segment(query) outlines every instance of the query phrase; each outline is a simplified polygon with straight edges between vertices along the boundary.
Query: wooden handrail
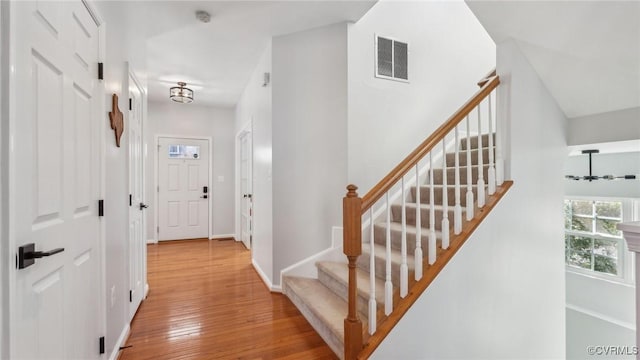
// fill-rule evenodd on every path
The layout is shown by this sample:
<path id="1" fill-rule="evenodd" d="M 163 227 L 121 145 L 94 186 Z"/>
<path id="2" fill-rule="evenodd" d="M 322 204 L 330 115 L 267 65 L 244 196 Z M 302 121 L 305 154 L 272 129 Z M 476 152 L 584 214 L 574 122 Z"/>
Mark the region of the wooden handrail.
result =
<path id="1" fill-rule="evenodd" d="M 496 70 L 495 68 L 491 71 L 480 80 L 477 84 L 480 88 L 481 87 L 487 83 L 492 77 L 496 76 Z"/>
<path id="2" fill-rule="evenodd" d="M 387 192 L 410 170 L 440 142 L 460 122 L 500 84 L 499 76 L 494 76 L 485 83 L 477 93 L 460 108 L 443 124 L 413 151 L 387 175 L 370 190 L 367 194 L 362 197 L 362 202 L 361 213 L 364 214 L 378 200 Z"/>

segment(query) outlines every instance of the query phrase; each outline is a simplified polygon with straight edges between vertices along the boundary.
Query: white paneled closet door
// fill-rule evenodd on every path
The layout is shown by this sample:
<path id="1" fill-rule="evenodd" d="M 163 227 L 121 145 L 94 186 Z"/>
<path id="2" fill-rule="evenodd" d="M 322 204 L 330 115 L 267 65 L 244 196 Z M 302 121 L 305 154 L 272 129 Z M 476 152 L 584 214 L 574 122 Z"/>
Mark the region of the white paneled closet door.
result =
<path id="1" fill-rule="evenodd" d="M 100 126 L 106 126 L 107 119 L 99 108 L 99 83 L 97 79 L 98 47 L 98 27 L 81 1 L 11 2 L 11 65 L 13 69 L 9 94 L 12 114 L 10 128 L 13 144 L 10 154 L 10 207 L 11 241 L 18 253 L 24 252 L 22 267 L 11 271 L 11 326 L 10 331 L 11 359 L 99 359 L 99 338 L 102 334 L 102 313 L 100 229 L 98 206 L 100 191 Z"/>

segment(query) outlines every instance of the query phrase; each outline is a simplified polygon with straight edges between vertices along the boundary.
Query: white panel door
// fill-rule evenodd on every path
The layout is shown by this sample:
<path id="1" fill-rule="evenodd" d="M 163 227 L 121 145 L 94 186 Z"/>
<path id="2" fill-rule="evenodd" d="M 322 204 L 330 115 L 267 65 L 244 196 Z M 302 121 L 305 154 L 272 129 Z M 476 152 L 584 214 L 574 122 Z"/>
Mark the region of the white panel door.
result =
<path id="1" fill-rule="evenodd" d="M 240 136 L 240 169 L 241 205 L 240 213 L 241 229 L 241 239 L 244 245 L 249 249 L 251 248 L 252 230 L 252 167 L 251 132 L 246 132 Z"/>
<path id="2" fill-rule="evenodd" d="M 12 243 L 18 248 L 33 242 L 36 251 L 48 252 L 55 249 L 65 250 L 39 259 L 26 268 L 11 270 L 10 332 L 11 359 L 99 359 L 99 338 L 102 334 L 101 258 L 98 207 L 100 191 L 100 127 L 106 119 L 98 108 L 99 84 L 97 79 L 98 33 L 96 25 L 81 2 L 32 1 L 11 3 L 11 47 L 13 72 L 9 92 L 12 115 L 10 130 L 14 142 L 10 152 L 10 223 Z"/>
<path id="3" fill-rule="evenodd" d="M 130 294 L 129 319 L 133 318 L 144 296 L 144 266 L 146 246 L 145 225 L 144 219 L 145 215 L 143 167 L 144 152 L 143 145 L 143 133 L 142 92 L 133 77 L 129 76 L 129 87 L 130 105 L 128 121 L 129 125 L 129 170 L 130 184 L 129 231 L 129 274 Z"/>
<path id="4" fill-rule="evenodd" d="M 209 184 L 209 140 L 173 138 L 159 138 L 158 153 L 159 228 L 158 241 L 185 239 L 208 238 L 209 212 L 209 199 L 211 195 Z"/>

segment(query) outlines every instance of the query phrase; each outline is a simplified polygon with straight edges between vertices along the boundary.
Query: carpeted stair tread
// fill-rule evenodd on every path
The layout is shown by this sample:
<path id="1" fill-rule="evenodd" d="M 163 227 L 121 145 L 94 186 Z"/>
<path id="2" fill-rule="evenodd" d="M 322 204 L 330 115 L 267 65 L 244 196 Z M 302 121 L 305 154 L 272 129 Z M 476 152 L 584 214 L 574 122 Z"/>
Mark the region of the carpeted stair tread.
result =
<path id="1" fill-rule="evenodd" d="M 474 135 L 470 136 L 470 141 L 471 149 L 475 149 L 478 148 L 478 137 L 477 135 Z M 467 137 L 465 136 L 461 136 L 460 139 L 460 143 L 462 151 L 467 149 Z M 489 134 L 485 133 L 486 134 L 482 134 L 482 143 L 483 147 L 488 147 Z M 496 142 L 495 139 L 495 133 L 493 133 L 493 140 L 494 146 Z"/>
<path id="2" fill-rule="evenodd" d="M 374 243 L 375 259 L 375 265 L 376 277 L 382 279 L 386 279 L 386 246 L 384 245 Z M 399 284 L 400 273 L 401 255 L 400 250 L 391 248 L 391 253 L 392 281 L 394 286 Z M 357 267 L 368 273 L 370 264 L 370 244 L 366 243 L 363 243 L 362 248 L 362 255 L 358 257 Z M 414 270 L 414 253 L 415 249 L 407 248 L 407 261 L 408 269 L 411 274 Z M 428 251 L 426 247 L 422 249 L 425 257 Z"/>
<path id="3" fill-rule="evenodd" d="M 420 185 L 420 204 L 430 204 L 430 185 Z M 434 184 L 434 198 L 435 204 L 443 205 L 443 190 L 444 186 L 441 184 Z M 455 206 L 455 185 L 447 185 L 446 190 L 447 188 L 448 202 L 449 206 Z M 466 193 L 467 189 L 465 177 L 465 184 L 461 184 L 460 195 L 460 203 L 463 208 L 466 204 Z M 411 186 L 408 196 L 407 203 L 415 203 L 416 190 L 416 186 Z M 475 184 L 471 186 L 474 193 L 477 191 L 477 185 Z"/>
<path id="4" fill-rule="evenodd" d="M 331 348 L 338 355 L 342 358 L 344 351 L 344 320 L 348 311 L 348 303 L 316 279 L 297 277 L 284 277 L 284 292 L 302 313 L 316 331 Z"/>
<path id="5" fill-rule="evenodd" d="M 458 150 L 459 166 L 467 166 L 467 150 Z M 477 148 L 472 148 L 470 152 L 471 152 L 471 165 L 477 165 L 479 161 L 478 157 L 479 153 Z M 446 157 L 447 155 L 447 166 L 455 166 L 455 151 L 451 152 L 447 152 Z M 483 151 L 483 158 L 484 162 L 488 162 L 489 152 L 489 148 L 484 146 Z"/>
<path id="6" fill-rule="evenodd" d="M 326 287 L 330 289 L 344 300 L 347 301 L 348 297 L 348 279 L 349 277 L 347 264 L 337 262 L 322 261 L 315 263 L 318 270 L 319 279 Z M 370 291 L 370 282 L 369 273 L 360 269 L 356 270 L 358 290 L 358 309 L 363 319 L 368 319 L 368 303 Z M 376 277 L 376 291 L 375 296 L 378 308 L 382 307 L 384 303 L 384 281 Z"/>
<path id="7" fill-rule="evenodd" d="M 402 224 L 399 222 L 391 222 L 390 224 L 391 244 L 392 248 L 401 251 L 402 229 Z M 374 224 L 374 242 L 381 245 L 386 245 L 386 222 L 379 222 Z M 415 249 L 415 238 L 417 229 L 415 225 L 407 224 L 407 245 L 408 253 L 414 253 L 411 249 Z M 421 230 L 421 236 L 422 240 L 421 245 L 424 248 L 428 243 L 428 239 L 429 229 L 423 227 Z M 441 232 L 436 229 L 436 234 L 437 238 L 441 238 Z"/>

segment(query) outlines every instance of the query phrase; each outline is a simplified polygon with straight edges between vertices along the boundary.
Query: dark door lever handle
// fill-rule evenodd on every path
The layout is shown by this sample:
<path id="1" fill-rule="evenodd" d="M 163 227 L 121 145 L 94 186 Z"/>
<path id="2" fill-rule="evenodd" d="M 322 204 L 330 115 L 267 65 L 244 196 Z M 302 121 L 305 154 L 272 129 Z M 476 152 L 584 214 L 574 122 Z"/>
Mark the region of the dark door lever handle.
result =
<path id="1" fill-rule="evenodd" d="M 144 204 L 145 203 L 140 203 L 139 206 L 140 210 L 145 210 L 143 209 L 148 208 L 148 205 Z"/>
<path id="2" fill-rule="evenodd" d="M 57 248 L 46 252 L 40 251 L 35 251 L 35 243 L 30 243 L 19 247 L 18 249 L 17 264 L 18 269 L 23 269 L 34 264 L 36 259 L 51 256 L 63 252 L 65 248 Z"/>
<path id="3" fill-rule="evenodd" d="M 64 251 L 64 248 L 58 248 L 45 252 L 39 251 L 35 251 L 30 253 L 26 253 L 25 255 L 25 259 L 35 259 L 54 255 Z"/>

